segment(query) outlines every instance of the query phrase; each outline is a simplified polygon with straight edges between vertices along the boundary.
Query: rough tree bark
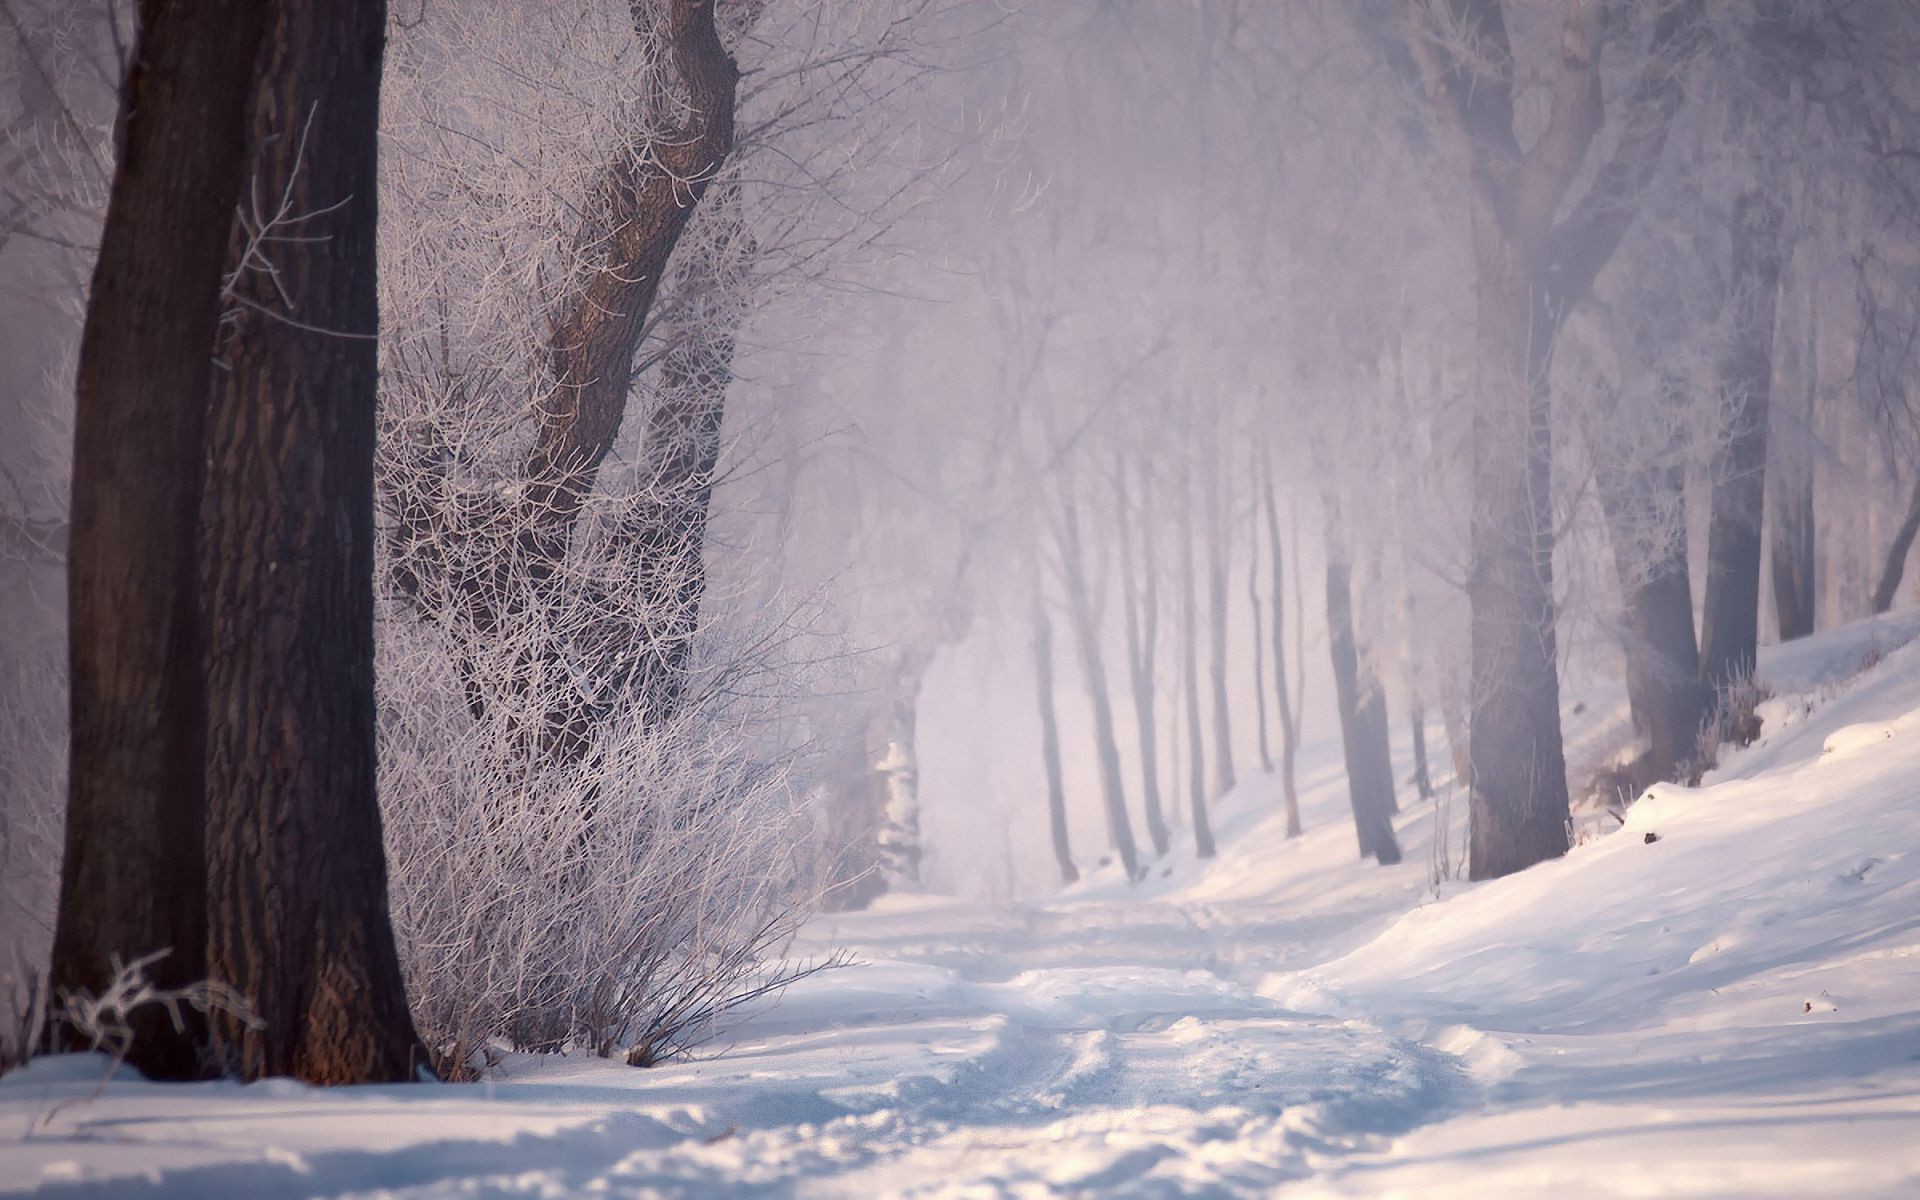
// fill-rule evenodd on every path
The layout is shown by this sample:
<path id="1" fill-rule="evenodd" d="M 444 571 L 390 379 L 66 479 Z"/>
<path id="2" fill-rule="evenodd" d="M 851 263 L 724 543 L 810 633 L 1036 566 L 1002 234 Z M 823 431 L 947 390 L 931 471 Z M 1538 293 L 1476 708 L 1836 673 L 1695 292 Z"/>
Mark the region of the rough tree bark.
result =
<path id="1" fill-rule="evenodd" d="M 1276 489 L 1269 452 L 1262 446 L 1261 471 L 1271 573 L 1273 674 L 1281 732 L 1281 774 L 1286 821 L 1286 837 L 1295 837 L 1302 833 L 1295 770 L 1298 736 L 1294 707 L 1289 690 L 1285 640 L 1285 599 L 1282 554 L 1283 546 L 1280 533 Z"/>
<path id="2" fill-rule="evenodd" d="M 1327 542 L 1326 594 L 1330 652 L 1334 672 L 1350 798 L 1361 857 L 1373 857 L 1382 865 L 1398 863 L 1401 855 L 1390 819 L 1394 786 L 1383 693 L 1362 665 L 1354 627 L 1349 561 L 1344 539 L 1333 524 L 1337 517 L 1330 518 Z"/>
<path id="3" fill-rule="evenodd" d="M 385 0 L 279 0 L 261 58 L 253 118 L 252 182 L 259 194 L 285 198 L 301 236 L 278 239 L 244 219 L 233 230 L 234 300 L 218 343 L 203 524 L 208 723 L 207 767 L 208 971 L 247 999 L 257 1024 L 220 1012 L 213 1019 L 215 1051 L 226 1067 L 246 1080 L 285 1074 L 318 1084 L 409 1080 L 428 1060 L 414 1033 L 387 911 L 387 880 L 375 772 L 373 588 L 373 471 L 377 380 L 376 189 L 378 107 L 386 12 Z"/>
<path id="4" fill-rule="evenodd" d="M 1468 592 L 1471 611 L 1470 878 L 1502 876 L 1566 852 L 1568 803 L 1560 722 L 1552 575 L 1552 422 L 1548 375 L 1554 338 L 1568 309 L 1585 295 L 1623 236 L 1656 168 L 1683 95 L 1681 62 L 1702 8 L 1700 0 L 1685 0 L 1662 9 L 1655 20 L 1647 65 L 1621 102 L 1622 126 L 1611 156 L 1590 173 L 1585 167 L 1606 115 L 1599 70 L 1603 20 L 1599 0 L 1572 0 L 1560 9 L 1556 51 L 1544 83 L 1546 121 L 1531 145 L 1522 148 L 1515 119 L 1516 66 L 1501 0 L 1406 0 L 1415 30 L 1410 47 L 1440 120 L 1442 140 L 1467 184 L 1475 265 L 1477 385 L 1473 410 L 1475 505 L 1471 520 Z M 1573 183 L 1589 177 L 1589 188 L 1561 219 Z"/>
<path id="5" fill-rule="evenodd" d="M 243 187 L 256 54 L 268 20 L 264 6 L 227 0 L 142 0 L 138 41 L 119 104 L 120 149 L 90 295 L 78 364 L 68 585 L 71 697 L 69 804 L 50 982 L 54 989 L 99 993 L 112 976 L 110 962 L 169 952 L 148 974 L 159 987 L 181 987 L 204 977 L 203 805 L 205 728 L 196 542 L 213 346 L 234 204 Z M 185 1078 L 201 1071 L 201 1027 L 176 1030 L 164 1011 L 135 1014 L 128 1061 L 153 1078 Z"/>
<path id="6" fill-rule="evenodd" d="M 1083 679 L 1093 711 L 1097 761 L 1110 838 L 1130 881 L 1142 878 L 1138 853 L 1126 808 L 1120 759 L 1091 589 L 1085 566 L 1077 509 L 1070 497 L 1061 498 L 1062 563 L 1069 596 L 1069 606 Z"/>
<path id="7" fill-rule="evenodd" d="M 1115 461 L 1121 580 L 1130 685 L 1139 743 L 1144 810 L 1150 838 L 1157 856 L 1164 856 L 1171 846 L 1161 801 L 1157 757 L 1155 683 L 1158 622 L 1157 567 L 1154 546 L 1150 475 L 1142 473 L 1140 527 L 1142 565 L 1137 569 L 1133 559 L 1133 514 L 1127 482 L 1127 464 L 1123 456 Z"/>
<path id="8" fill-rule="evenodd" d="M 1701 675 L 1708 686 L 1718 689 L 1752 672 L 1756 660 L 1763 517 L 1775 317 L 1780 269 L 1779 245 L 1781 216 L 1777 201 L 1757 188 L 1737 199 L 1732 220 L 1731 275 L 1736 326 L 1732 342 L 1720 366 L 1720 393 L 1727 427 L 1715 462 L 1708 544 L 1708 569 L 1701 622 Z"/>
<path id="9" fill-rule="evenodd" d="M 1033 630 L 1032 639 L 1042 742 L 1042 754 L 1046 780 L 1050 836 L 1055 859 L 1063 884 L 1075 883 L 1080 877 L 1071 853 L 1067 821 L 1060 744 L 1053 688 L 1051 626 L 1044 601 L 1036 587 L 1032 610 Z"/>

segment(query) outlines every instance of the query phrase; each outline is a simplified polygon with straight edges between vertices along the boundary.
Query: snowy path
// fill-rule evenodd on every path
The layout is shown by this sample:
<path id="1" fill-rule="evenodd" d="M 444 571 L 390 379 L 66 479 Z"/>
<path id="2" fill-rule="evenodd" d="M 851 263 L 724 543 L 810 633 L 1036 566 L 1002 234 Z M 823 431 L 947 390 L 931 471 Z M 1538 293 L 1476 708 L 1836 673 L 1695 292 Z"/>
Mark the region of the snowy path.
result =
<path id="1" fill-rule="evenodd" d="M 1437 823 L 1426 810 L 1399 819 L 1408 862 L 1392 871 L 1356 865 L 1337 774 L 1325 750 L 1305 759 L 1307 837 L 1284 840 L 1269 786 L 1254 780 L 1219 807 L 1222 859 L 1203 866 L 1178 850 L 1153 881 L 1133 888 L 1098 876 L 1061 899 L 1009 908 L 931 897 L 889 899 L 872 911 L 816 921 L 800 953 L 847 948 L 865 964 L 811 978 L 738 1030 L 724 1053 L 644 1072 L 593 1059 L 514 1058 L 489 1085 L 312 1091 L 291 1084 L 162 1086 L 121 1079 L 96 1096 L 97 1059 L 50 1059 L 0 1081 L 0 1190 L 42 1188 L 47 1196 L 364 1196 L 427 1197 L 1274 1195 L 1289 1197 L 1920 1197 L 1920 643 L 1893 650 L 1865 676 L 1849 673 L 1920 630 L 1911 613 L 1901 623 L 1837 631 L 1766 660 L 1777 690 L 1762 743 L 1729 759 L 1707 789 L 1660 788 L 1613 834 L 1507 881 L 1430 891 L 1425 866 Z"/>

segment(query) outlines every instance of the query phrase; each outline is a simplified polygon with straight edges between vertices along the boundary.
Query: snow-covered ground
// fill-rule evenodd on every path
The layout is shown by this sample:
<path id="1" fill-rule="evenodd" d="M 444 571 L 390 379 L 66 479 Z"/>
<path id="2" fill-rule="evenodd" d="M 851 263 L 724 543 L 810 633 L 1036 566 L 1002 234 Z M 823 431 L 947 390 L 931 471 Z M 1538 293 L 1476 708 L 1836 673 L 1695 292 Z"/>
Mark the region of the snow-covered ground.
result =
<path id="1" fill-rule="evenodd" d="M 486 1085 L 310 1090 L 294 1085 L 156 1085 L 125 1077 L 100 1088 L 100 1059 L 52 1058 L 0 1081 L 0 1189 L 138 1196 L 1144 1195 L 1273 1194 L 1290 1197 L 1920 1196 L 1920 642 L 1920 620 L 1907 613 L 1767 654 L 1762 673 L 1774 687 L 1762 742 L 1727 759 L 1703 789 L 1658 788 L 1623 825 L 1553 863 L 1492 884 L 1432 883 L 1436 812 L 1413 805 L 1398 818 L 1407 861 L 1392 870 L 1357 864 L 1334 746 L 1305 755 L 1307 837 L 1283 839 L 1272 781 L 1252 779 L 1219 807 L 1222 858 L 1204 865 L 1181 853 L 1132 889 L 1108 873 L 1050 901 L 1002 908 L 933 897 L 898 898 L 811 926 L 799 953 L 844 946 L 865 964 L 806 980 L 702 1060 L 642 1071 L 593 1059 L 514 1058 Z M 1588 704 L 1569 724 L 1570 746 L 1603 736 L 1619 705 Z M 1448 815 L 1457 856 L 1462 801 Z"/>

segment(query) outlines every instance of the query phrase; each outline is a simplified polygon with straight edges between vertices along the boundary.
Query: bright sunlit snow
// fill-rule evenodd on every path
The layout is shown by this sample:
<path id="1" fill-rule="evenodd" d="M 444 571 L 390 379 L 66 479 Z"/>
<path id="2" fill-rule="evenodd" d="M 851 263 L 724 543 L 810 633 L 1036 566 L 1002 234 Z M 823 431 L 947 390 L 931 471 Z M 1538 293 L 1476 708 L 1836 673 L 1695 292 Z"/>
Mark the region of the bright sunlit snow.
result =
<path id="1" fill-rule="evenodd" d="M 1768 652 L 1760 673 L 1775 689 L 1762 738 L 1693 790 L 1664 785 L 1567 857 L 1489 884 L 1431 883 L 1435 812 L 1411 805 L 1395 821 L 1408 855 L 1398 869 L 1358 871 L 1335 745 L 1315 745 L 1305 759 L 1307 837 L 1285 841 L 1270 780 L 1254 777 L 1219 806 L 1220 860 L 1198 865 L 1187 853 L 1142 887 L 1099 876 L 1049 901 L 999 907 L 930 895 L 885 897 L 869 911 L 816 919 L 794 953 L 849 949 L 861 964 L 809 979 L 699 1059 L 644 1071 L 589 1057 L 513 1056 L 485 1084 L 310 1090 L 291 1083 L 155 1085 L 124 1076 L 101 1088 L 99 1058 L 46 1058 L 0 1081 L 0 1186 L 58 1196 L 959 1196 L 1271 1194 L 1348 1197 L 1913 1196 L 1920 1191 L 1920 865 L 1913 834 L 1920 740 L 1920 618 L 1910 611 Z M 1587 729 L 1619 715 L 1605 702 L 1587 705 Z"/>

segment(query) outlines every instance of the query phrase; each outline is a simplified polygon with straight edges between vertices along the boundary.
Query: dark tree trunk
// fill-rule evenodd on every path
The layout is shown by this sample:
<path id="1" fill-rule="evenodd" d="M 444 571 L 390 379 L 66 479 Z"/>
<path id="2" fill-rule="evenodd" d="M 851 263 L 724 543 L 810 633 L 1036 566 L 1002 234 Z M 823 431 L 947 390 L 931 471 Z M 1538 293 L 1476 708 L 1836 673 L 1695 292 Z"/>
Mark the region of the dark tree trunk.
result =
<path id="1" fill-rule="evenodd" d="M 1207 811 L 1198 655 L 1198 610 L 1200 601 L 1194 564 L 1195 544 L 1191 520 L 1192 489 L 1184 485 L 1181 506 L 1182 650 L 1183 693 L 1186 728 L 1189 814 L 1198 857 L 1213 858 L 1216 848 Z"/>
<path id="2" fill-rule="evenodd" d="M 1709 560 L 1702 619 L 1702 678 L 1716 690 L 1752 673 L 1756 661 L 1760 566 L 1775 316 L 1780 267 L 1779 244 L 1780 214 L 1773 199 L 1754 189 L 1736 201 L 1733 223 L 1731 274 L 1736 323 L 1732 346 L 1720 367 L 1722 400 L 1728 423 L 1713 482 L 1708 548 Z"/>
<path id="3" fill-rule="evenodd" d="M 1327 544 L 1326 602 L 1330 649 L 1342 729 L 1343 747 L 1351 801 L 1361 857 L 1374 857 L 1382 866 L 1400 862 L 1401 855 L 1389 816 L 1394 783 L 1388 740 L 1386 713 L 1382 692 L 1362 667 L 1354 629 L 1350 574 L 1345 548 L 1338 533 L 1330 528 Z"/>
<path id="4" fill-rule="evenodd" d="M 1293 704 L 1289 694 L 1285 646 L 1285 598 L 1281 540 L 1275 487 L 1269 455 L 1263 446 L 1261 464 L 1271 573 L 1273 673 L 1281 733 L 1281 774 L 1286 820 L 1286 837 L 1296 837 L 1302 832 L 1295 774 L 1298 733 Z M 1298 582 L 1296 570 L 1296 595 Z"/>
<path id="5" fill-rule="evenodd" d="M 1222 484 L 1218 474 L 1210 471 L 1206 475 L 1207 501 L 1207 545 L 1209 620 L 1209 675 L 1213 714 L 1215 794 L 1223 796 L 1235 787 L 1237 780 L 1232 744 L 1227 663 L 1229 550 L 1224 526 Z"/>
<path id="6" fill-rule="evenodd" d="M 1678 779 L 1681 766 L 1692 759 L 1711 696 L 1700 681 L 1686 527 L 1684 424 L 1674 421 L 1675 436 L 1661 462 L 1643 461 L 1622 452 L 1596 454 L 1596 490 L 1609 532 L 1625 613 L 1621 640 L 1626 660 L 1629 698 L 1635 726 L 1647 735 L 1650 747 L 1640 774 L 1648 781 Z M 1677 382 L 1668 384 L 1669 397 L 1680 400 Z"/>
<path id="7" fill-rule="evenodd" d="M 1167 854 L 1170 840 L 1161 802 L 1157 758 L 1155 679 L 1158 613 L 1157 568 L 1152 529 L 1152 511 L 1149 503 L 1150 477 L 1143 474 L 1141 494 L 1142 509 L 1140 519 L 1143 565 L 1136 570 L 1132 548 L 1132 512 L 1127 484 L 1127 467 L 1124 457 L 1116 462 L 1121 578 L 1130 685 L 1139 743 L 1144 810 L 1149 834 L 1157 857 Z"/>
<path id="8" fill-rule="evenodd" d="M 69 804 L 50 982 L 54 989 L 100 993 L 112 977 L 110 962 L 166 953 L 147 973 L 160 988 L 177 988 L 204 978 L 204 707 L 196 533 L 205 458 L 206 408 L 231 216 L 244 183 L 255 60 L 268 17 L 264 5 L 208 0 L 195 5 L 143 0 L 138 42 L 120 102 L 119 149 L 78 363 L 68 589 L 71 690 Z M 154 1078 L 185 1078 L 201 1072 L 203 1028 L 192 1020 L 179 1031 L 158 1006 L 133 1015 L 128 1061 Z"/>
<path id="9" fill-rule="evenodd" d="M 285 1074 L 318 1084 L 411 1080 L 427 1060 L 412 1027 L 387 911 L 387 880 L 376 782 L 373 605 L 373 469 L 377 378 L 376 187 L 378 109 L 385 22 L 385 0 L 280 0 L 263 57 L 253 120 L 253 184 L 304 216 L 300 239 L 258 241 L 252 266 L 240 261 L 250 230 L 235 228 L 238 307 L 222 330 L 210 420 L 210 468 L 203 511 L 208 670 L 207 825 L 209 973 L 245 997 L 259 1025 L 216 1014 L 214 1043 L 225 1065 L 246 1080 Z"/>
<path id="10" fill-rule="evenodd" d="M 1911 494 L 1907 511 L 1893 541 L 1890 545 L 1872 599 L 1872 608 L 1875 615 L 1889 611 L 1897 594 L 1911 547 L 1920 528 L 1920 479 L 1917 479 Z"/>
<path id="11" fill-rule="evenodd" d="M 1054 699 L 1051 638 L 1051 627 L 1044 603 L 1036 591 L 1033 608 L 1033 634 L 1032 639 L 1042 740 L 1042 754 L 1046 780 L 1050 834 L 1055 859 L 1063 884 L 1072 884 L 1080 878 L 1072 857 L 1067 821 L 1060 744 Z"/>
<path id="12" fill-rule="evenodd" d="M 1093 710 L 1097 762 L 1111 841 L 1130 880 L 1142 878 L 1138 854 L 1126 808 L 1120 759 L 1093 602 L 1083 557 L 1077 511 L 1071 499 L 1062 501 L 1062 552 L 1072 618 L 1083 678 Z"/>

